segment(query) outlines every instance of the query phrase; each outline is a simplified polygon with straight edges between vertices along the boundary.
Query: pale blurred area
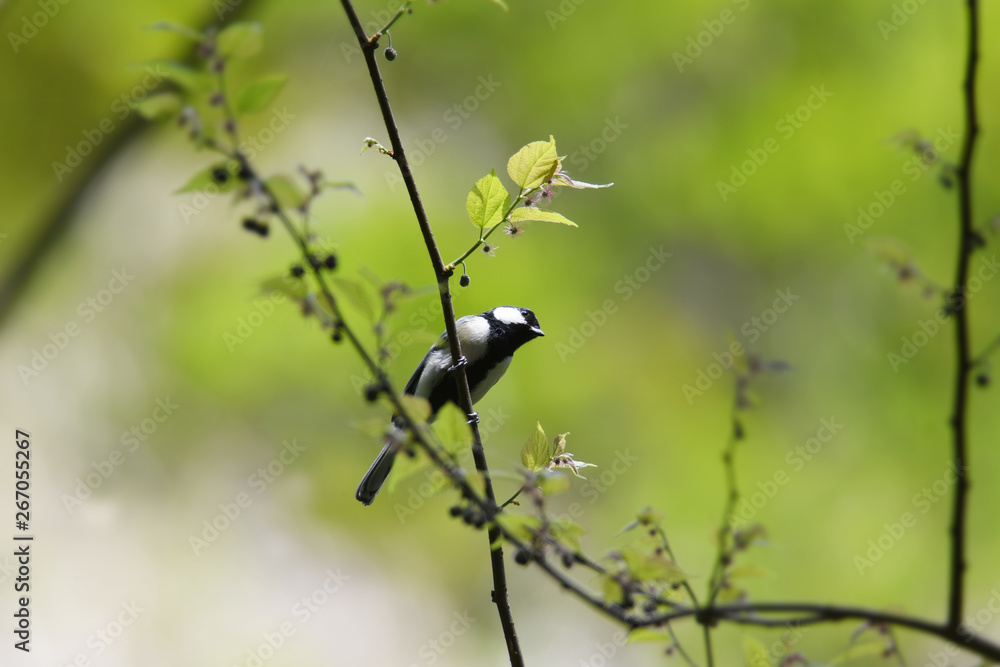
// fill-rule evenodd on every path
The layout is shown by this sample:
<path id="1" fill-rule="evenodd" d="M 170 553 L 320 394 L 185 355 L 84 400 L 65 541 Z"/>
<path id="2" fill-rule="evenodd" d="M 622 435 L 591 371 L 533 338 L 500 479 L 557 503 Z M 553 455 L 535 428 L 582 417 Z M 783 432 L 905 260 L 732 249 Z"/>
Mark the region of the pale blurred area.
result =
<path id="1" fill-rule="evenodd" d="M 547 336 L 520 351 L 507 376 L 478 407 L 494 419 L 486 446 L 504 498 L 514 492 L 519 449 L 539 420 L 550 436 L 569 431 L 569 451 L 599 466 L 553 503 L 555 512 L 581 505 L 585 547 L 596 557 L 629 541 L 620 531 L 643 506 L 660 508 L 677 558 L 700 594 L 707 584 L 725 492 L 720 455 L 728 433 L 733 381 L 726 373 L 695 397 L 685 393 L 735 340 L 793 370 L 762 378 L 737 457 L 740 488 L 749 496 L 784 470 L 791 480 L 756 511 L 770 541 L 742 558 L 772 574 L 743 581 L 752 599 L 861 603 L 940 618 L 945 605 L 949 497 L 937 497 L 924 514 L 913 498 L 947 474 L 952 333 L 939 333 L 896 373 L 886 360 L 934 311 L 917 286 L 899 284 L 864 243 L 875 236 L 901 238 L 928 276 L 951 280 L 955 197 L 929 177 L 914 184 L 859 242 L 850 243 L 842 227 L 897 177 L 909 155 L 886 140 L 910 126 L 928 135 L 958 122 L 960 11 L 928 2 L 905 27 L 885 40 L 876 23 L 892 13 L 891 3 L 732 3 L 737 19 L 681 72 L 674 55 L 729 3 L 511 3 L 508 14 L 487 1 L 417 5 L 392 31 L 396 62 L 379 61 L 446 262 L 475 240 L 464 203 L 471 184 L 527 142 L 554 135 L 572 176 L 614 188 L 563 194 L 551 206 L 579 223 L 579 229 L 535 225 L 519 238 L 498 238 L 496 257 L 470 257 L 471 287 L 455 290 L 458 315 L 509 303 L 534 309 Z M 50 666 L 508 665 L 491 590 L 487 536 L 447 516 L 455 494 L 422 499 L 419 475 L 365 508 L 353 499 L 355 486 L 382 444 L 364 434 L 364 423 L 385 416 L 361 397 L 361 363 L 287 303 L 274 304 L 259 286 L 297 261 L 292 243 L 276 225 L 266 241 L 240 230 L 241 210 L 222 197 L 191 214 L 194 196 L 171 194 L 210 161 L 170 126 L 152 128 L 116 157 L 86 191 L 71 225 L 8 315 L 0 337 L 0 427 L 29 431 L 32 445 L 32 652 L 25 656 L 4 645 L 2 664 Z M 359 279 L 363 271 L 423 288 L 433 279 L 408 202 L 389 158 L 360 150 L 367 135 L 388 143 L 362 61 L 345 49 L 352 38 L 338 3 L 257 4 L 247 17 L 264 24 L 265 50 L 234 71 L 238 81 L 282 71 L 292 78 L 275 106 L 292 117 L 255 160 L 266 173 L 308 166 L 359 188 L 323 194 L 312 221 L 340 258 L 339 275 Z M 70 2 L 16 54 L 0 51 L 0 77 L 23 91 L 0 102 L 6 218 L 0 225 L 0 276 L 29 249 L 45 216 L 64 192 L 50 165 L 110 113 L 111 102 L 134 84 L 134 65 L 176 51 L 180 41 L 141 29 L 159 19 L 196 23 L 210 4 Z M 512 607 L 528 665 L 664 665 L 660 645 L 622 646 L 618 629 L 533 569 L 508 562 Z M 1000 503 L 997 392 L 973 394 L 969 612 L 983 610 L 1000 585 L 994 509 Z M 414 338 L 390 368 L 400 387 L 444 324 L 422 317 L 436 297 L 427 293 L 406 303 L 389 326 Z M 1000 212 L 995 180 L 1000 144 L 991 131 L 980 146 L 978 205 L 983 220 Z M 856 625 L 813 628 L 793 648 L 820 664 L 844 650 Z M 716 184 L 773 135 L 781 149 L 724 202 Z M 718 665 L 740 665 L 745 631 L 771 646 L 781 632 L 725 627 L 715 631 Z M 980 347 L 1000 330 L 997 284 L 987 281 L 972 307 Z M 790 139 L 774 123 L 800 106 L 819 83 L 835 93 Z M 856 560 L 907 510 L 919 520 L 869 568 L 860 573 Z M 1000 106 L 998 54 L 986 46 L 981 103 L 991 124 Z M 800 469 L 787 460 L 832 417 L 844 428 Z M 446 114 L 492 76 L 501 85 L 455 126 Z M 929 664 L 941 644 L 900 633 L 909 665 Z M 13 558 L 0 548 L 0 612 L 11 610 Z M 37 9 L 32 2 L 7 2 L 0 17 L 4 35 Z M 683 644 L 701 665 L 701 631 L 690 621 L 676 626 Z M 14 455 L 0 449 L 0 494 L 8 499 Z M 798 299 L 774 320 L 765 315 L 783 289 Z M 255 136 L 272 118 L 264 112 L 240 128 Z M 1000 641 L 1000 618 L 986 615 L 982 630 Z M 983 44 L 997 44 L 998 18 L 990 15 Z M 649 259 L 660 247 L 672 256 L 652 271 Z M 366 20 L 385 6 L 358 5 Z"/>

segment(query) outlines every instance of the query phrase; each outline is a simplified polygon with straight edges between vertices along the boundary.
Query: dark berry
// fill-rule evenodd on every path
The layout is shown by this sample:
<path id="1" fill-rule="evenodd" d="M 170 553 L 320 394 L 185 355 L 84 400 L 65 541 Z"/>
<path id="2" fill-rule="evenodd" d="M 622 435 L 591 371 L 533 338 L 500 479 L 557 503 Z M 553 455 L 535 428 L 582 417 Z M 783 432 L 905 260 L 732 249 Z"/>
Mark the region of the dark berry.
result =
<path id="1" fill-rule="evenodd" d="M 340 327 L 336 327 L 333 332 L 331 336 L 331 340 L 335 343 L 341 343 L 343 336 Z"/>
<path id="2" fill-rule="evenodd" d="M 461 506 L 456 505 L 449 508 L 449 513 L 451 517 L 457 517 L 462 514 L 463 510 Z"/>
<path id="3" fill-rule="evenodd" d="M 214 182 L 218 185 L 223 185 L 228 182 L 230 175 L 229 171 L 224 167 L 217 167 L 212 169 L 211 175 Z"/>
<path id="4" fill-rule="evenodd" d="M 370 402 L 374 402 L 378 397 L 381 392 L 380 388 L 376 385 L 368 385 L 365 390 L 365 396 L 366 400 Z"/>
<path id="5" fill-rule="evenodd" d="M 980 387 L 988 387 L 990 384 L 990 376 L 984 372 L 977 375 L 975 380 L 977 385 Z"/>
<path id="6" fill-rule="evenodd" d="M 311 266 L 315 269 L 319 269 L 321 265 L 320 261 L 315 255 L 311 255 L 307 258 Z"/>
<path id="7" fill-rule="evenodd" d="M 332 270 L 336 268 L 337 264 L 337 259 L 335 255 L 331 254 L 324 259 L 323 265 L 328 269 Z"/>
<path id="8" fill-rule="evenodd" d="M 243 220 L 242 226 L 246 230 L 255 233 L 263 237 L 268 236 L 269 228 L 267 224 L 252 218 L 247 218 Z"/>
<path id="9" fill-rule="evenodd" d="M 245 164 L 241 164 L 237 172 L 237 177 L 242 181 L 248 181 L 250 178 L 252 173 L 249 168 Z"/>
<path id="10" fill-rule="evenodd" d="M 514 559 L 517 564 L 522 565 L 527 565 L 530 560 L 530 556 L 527 550 L 519 549 L 515 554 Z"/>
<path id="11" fill-rule="evenodd" d="M 460 278 L 459 283 L 461 287 L 466 287 L 470 285 L 471 279 L 468 274 L 463 274 Z"/>
<path id="12" fill-rule="evenodd" d="M 306 273 L 303 267 L 299 265 L 294 265 L 291 269 L 291 273 L 294 277 L 300 278 Z"/>
<path id="13" fill-rule="evenodd" d="M 391 61 L 395 60 L 397 56 L 397 53 L 395 49 L 391 47 L 387 47 L 384 52 L 386 60 Z"/>

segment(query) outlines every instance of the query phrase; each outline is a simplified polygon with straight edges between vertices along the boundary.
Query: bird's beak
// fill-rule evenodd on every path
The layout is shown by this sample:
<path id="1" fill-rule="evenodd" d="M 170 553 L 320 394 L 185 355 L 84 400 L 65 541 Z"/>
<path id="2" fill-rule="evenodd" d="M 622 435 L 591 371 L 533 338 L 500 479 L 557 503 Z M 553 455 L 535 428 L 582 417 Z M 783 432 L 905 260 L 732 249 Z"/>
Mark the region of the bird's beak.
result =
<path id="1" fill-rule="evenodd" d="M 545 335 L 543 331 L 538 327 L 532 327 L 531 330 L 536 336 L 537 337 L 542 337 Z"/>

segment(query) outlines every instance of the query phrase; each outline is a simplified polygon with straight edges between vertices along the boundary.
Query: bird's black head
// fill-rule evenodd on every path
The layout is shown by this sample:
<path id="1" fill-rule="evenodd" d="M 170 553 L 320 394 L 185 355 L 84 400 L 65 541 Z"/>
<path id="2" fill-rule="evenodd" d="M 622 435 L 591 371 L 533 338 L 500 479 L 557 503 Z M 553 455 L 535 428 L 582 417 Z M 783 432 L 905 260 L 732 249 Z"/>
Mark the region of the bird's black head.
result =
<path id="1" fill-rule="evenodd" d="M 481 314 L 491 321 L 494 337 L 503 340 L 511 353 L 520 346 L 535 338 L 545 336 L 540 327 L 537 318 L 530 309 L 510 306 L 501 306 Z"/>

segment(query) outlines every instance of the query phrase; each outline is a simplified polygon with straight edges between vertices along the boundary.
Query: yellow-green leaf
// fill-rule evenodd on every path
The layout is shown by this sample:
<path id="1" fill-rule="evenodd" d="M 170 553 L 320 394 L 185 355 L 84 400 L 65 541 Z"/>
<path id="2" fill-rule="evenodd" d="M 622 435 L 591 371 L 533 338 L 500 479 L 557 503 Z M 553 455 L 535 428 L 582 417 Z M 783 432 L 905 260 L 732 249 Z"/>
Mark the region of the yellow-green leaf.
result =
<path id="1" fill-rule="evenodd" d="M 241 22 L 229 25 L 218 34 L 217 41 L 217 49 L 221 55 L 236 58 L 243 58 L 254 54 L 260 49 L 262 41 L 262 26 L 258 23 L 249 23 Z"/>
<path id="2" fill-rule="evenodd" d="M 289 209 L 295 209 L 302 205 L 306 198 L 306 193 L 287 175 L 280 174 L 271 177 L 265 180 L 265 184 L 282 208 Z"/>
<path id="3" fill-rule="evenodd" d="M 625 548 L 621 552 L 630 572 L 636 580 L 671 583 L 678 583 L 687 579 L 686 575 L 675 563 L 663 555 L 649 555 L 637 549 Z"/>
<path id="4" fill-rule="evenodd" d="M 418 423 L 424 423 L 429 419 L 431 412 L 430 403 L 426 399 L 408 394 L 404 394 L 400 398 L 403 405 L 410 417 Z"/>
<path id="5" fill-rule="evenodd" d="M 672 638 L 665 632 L 651 628 L 636 628 L 629 633 L 627 639 L 627 644 L 642 642 L 671 642 Z"/>
<path id="6" fill-rule="evenodd" d="M 288 77 L 283 75 L 272 75 L 246 85 L 238 94 L 236 100 L 236 110 L 240 113 L 254 113 L 265 109 L 277 96 L 287 82 Z"/>
<path id="7" fill-rule="evenodd" d="M 145 98 L 131 104 L 142 116 L 150 120 L 162 120 L 170 118 L 174 116 L 180 111 L 182 104 L 180 96 L 172 92 L 164 92 L 146 96 Z"/>
<path id="8" fill-rule="evenodd" d="M 762 642 L 751 636 L 745 635 L 743 639 L 743 649 L 745 661 L 748 667 L 771 667 L 772 664 L 770 656 L 766 647 Z"/>
<path id="9" fill-rule="evenodd" d="M 618 580 L 609 575 L 602 576 L 602 591 L 605 602 L 620 604 L 624 601 L 624 592 Z"/>
<path id="10" fill-rule="evenodd" d="M 451 402 L 447 402 L 438 412 L 433 428 L 445 450 L 454 454 L 471 446 L 473 438 L 471 428 L 468 423 L 468 418 L 463 411 Z"/>
<path id="11" fill-rule="evenodd" d="M 527 207 L 520 207 L 511 212 L 510 219 L 513 222 L 549 222 L 562 224 L 570 226 L 577 227 L 577 224 L 560 214 L 556 212 L 538 208 L 533 206 Z"/>
<path id="12" fill-rule="evenodd" d="M 551 180 L 558 168 L 560 161 L 556 151 L 555 139 L 551 135 L 549 141 L 538 141 L 530 143 L 523 147 L 509 159 L 507 167 L 510 178 L 524 191 L 534 189 Z"/>
<path id="13" fill-rule="evenodd" d="M 540 423 L 536 423 L 536 429 L 522 449 L 521 454 L 521 462 L 529 471 L 536 472 L 546 467 L 551 460 L 551 454 L 548 442 Z"/>
<path id="14" fill-rule="evenodd" d="M 502 222 L 510 204 L 510 197 L 493 169 L 489 174 L 478 180 L 471 190 L 467 198 L 467 210 L 472 223 L 482 229 L 489 229 Z"/>
<path id="15" fill-rule="evenodd" d="M 157 77 L 173 82 L 179 87 L 189 92 L 197 92 L 210 89 L 215 84 L 209 74 L 172 61 L 154 61 L 148 65 L 147 70 L 151 70 Z"/>
<path id="16" fill-rule="evenodd" d="M 220 192 L 229 192 L 243 183 L 236 175 L 238 171 L 238 163 L 234 160 L 224 162 L 217 163 L 196 173 L 180 188 L 176 190 L 174 194 L 197 191 Z"/>

